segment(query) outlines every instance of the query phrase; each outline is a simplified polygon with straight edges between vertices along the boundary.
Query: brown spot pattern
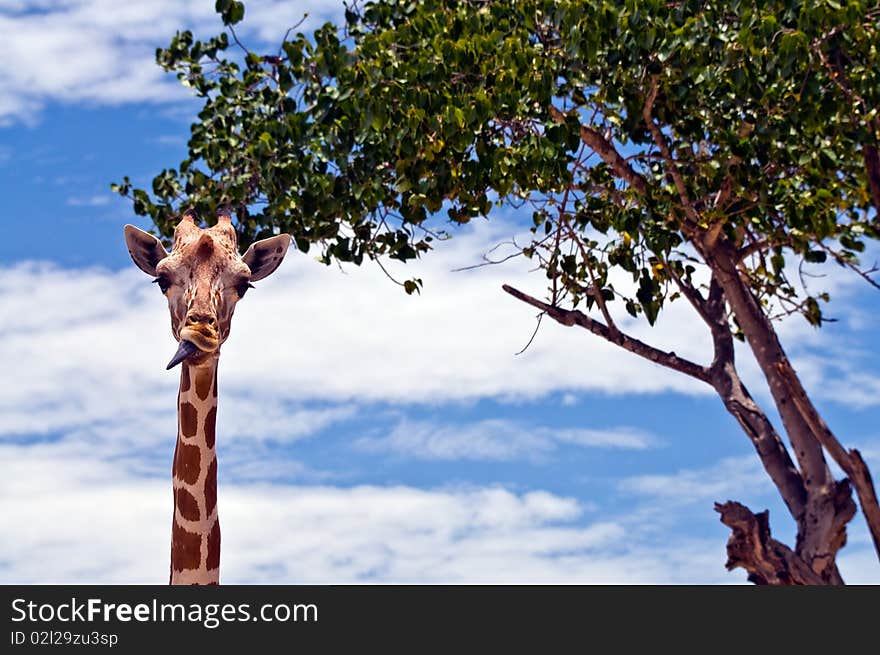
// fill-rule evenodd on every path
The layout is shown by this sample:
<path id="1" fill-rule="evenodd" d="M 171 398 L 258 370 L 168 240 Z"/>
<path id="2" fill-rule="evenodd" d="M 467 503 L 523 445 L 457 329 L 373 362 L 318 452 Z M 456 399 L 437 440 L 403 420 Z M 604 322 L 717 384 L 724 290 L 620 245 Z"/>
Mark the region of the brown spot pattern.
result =
<path id="1" fill-rule="evenodd" d="M 197 411 L 194 405 L 188 402 L 184 402 L 180 404 L 179 414 L 181 433 L 187 438 L 192 438 L 196 435 L 197 427 Z"/>
<path id="2" fill-rule="evenodd" d="M 214 380 L 212 390 L 213 388 L 213 394 L 214 398 L 217 398 L 217 370 L 218 370 L 215 366 L 214 373 Z"/>
<path id="3" fill-rule="evenodd" d="M 185 393 L 190 390 L 191 383 L 189 366 L 185 362 L 182 366 L 180 390 L 181 393 Z"/>
<path id="4" fill-rule="evenodd" d="M 205 400 L 210 392 L 213 378 L 213 373 L 210 368 L 203 367 L 196 370 L 195 383 L 196 393 L 201 400 Z"/>
<path id="5" fill-rule="evenodd" d="M 182 571 L 188 569 L 198 569 L 200 564 L 201 552 L 201 535 L 187 531 L 175 521 L 173 525 L 172 532 L 171 566 L 174 571 Z"/>
<path id="6" fill-rule="evenodd" d="M 206 444 L 209 449 L 214 447 L 215 443 L 216 414 L 217 410 L 216 405 L 208 411 L 205 418 L 204 431 Z"/>
<path id="7" fill-rule="evenodd" d="M 200 452 L 197 446 L 188 445 L 178 442 L 178 446 L 175 454 L 174 469 L 174 476 L 187 484 L 193 484 L 198 480 L 200 469 Z"/>
<path id="8" fill-rule="evenodd" d="M 211 461 L 208 469 L 204 485 L 204 492 L 206 508 L 206 518 L 210 516 L 216 505 L 217 495 L 217 462 L 216 457 Z"/>
<path id="9" fill-rule="evenodd" d="M 219 567 L 220 559 L 220 554 L 221 536 L 219 524 L 219 520 L 215 520 L 207 539 L 207 546 L 206 569 L 210 570 Z"/>
<path id="10" fill-rule="evenodd" d="M 192 521 L 199 521 L 200 515 L 198 505 L 194 496 L 185 489 L 179 488 L 175 490 L 175 503 L 178 510 L 183 518 Z"/>

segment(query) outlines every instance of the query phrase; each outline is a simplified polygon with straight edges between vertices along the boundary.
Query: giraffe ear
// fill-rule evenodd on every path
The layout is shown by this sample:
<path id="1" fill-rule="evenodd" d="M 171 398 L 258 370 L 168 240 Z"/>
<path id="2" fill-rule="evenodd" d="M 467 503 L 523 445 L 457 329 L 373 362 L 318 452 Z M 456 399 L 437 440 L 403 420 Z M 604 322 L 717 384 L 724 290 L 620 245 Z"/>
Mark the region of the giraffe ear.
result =
<path id="1" fill-rule="evenodd" d="M 261 240 L 252 244 L 244 255 L 243 260 L 251 271 L 250 281 L 256 281 L 267 277 L 277 269 L 284 257 L 290 244 L 291 238 L 289 234 L 282 234 Z"/>
<path id="2" fill-rule="evenodd" d="M 125 238 L 128 249 L 134 263 L 144 272 L 153 276 L 157 275 L 156 265 L 168 255 L 159 239 L 152 235 L 129 224 L 124 227 Z"/>

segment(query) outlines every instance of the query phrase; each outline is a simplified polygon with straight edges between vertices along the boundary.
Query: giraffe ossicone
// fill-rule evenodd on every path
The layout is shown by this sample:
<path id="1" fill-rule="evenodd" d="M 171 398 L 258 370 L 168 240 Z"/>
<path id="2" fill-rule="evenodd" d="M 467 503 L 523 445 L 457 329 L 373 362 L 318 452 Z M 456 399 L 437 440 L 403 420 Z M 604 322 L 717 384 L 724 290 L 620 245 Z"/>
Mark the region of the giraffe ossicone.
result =
<path id="1" fill-rule="evenodd" d="M 179 347 L 167 368 L 182 365 L 178 400 L 178 432 L 172 468 L 174 509 L 172 528 L 170 580 L 172 584 L 219 584 L 220 530 L 217 509 L 217 460 L 216 456 L 217 368 L 221 345 L 228 339 L 234 307 L 255 281 L 265 278 L 278 268 L 290 245 L 290 235 L 282 234 L 253 243 L 242 257 L 238 251 L 237 234 L 228 212 L 220 212 L 213 227 L 201 228 L 196 213 L 189 209 L 176 227 L 171 252 L 167 252 L 158 238 L 131 225 L 124 227 L 126 244 L 134 263 L 157 283 L 168 301 L 173 335 Z"/>

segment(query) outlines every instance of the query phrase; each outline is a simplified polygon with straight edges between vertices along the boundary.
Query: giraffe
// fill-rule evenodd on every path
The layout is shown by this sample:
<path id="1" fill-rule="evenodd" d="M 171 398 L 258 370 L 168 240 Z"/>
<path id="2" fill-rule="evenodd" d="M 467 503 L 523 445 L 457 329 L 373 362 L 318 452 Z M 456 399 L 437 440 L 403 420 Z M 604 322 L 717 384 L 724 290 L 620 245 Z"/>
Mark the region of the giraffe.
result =
<path id="1" fill-rule="evenodd" d="M 228 337 L 234 308 L 254 281 L 265 278 L 277 269 L 288 249 L 291 236 L 282 234 L 254 242 L 242 257 L 237 250 L 237 234 L 228 211 L 221 209 L 214 227 L 202 228 L 194 210 L 187 210 L 175 229 L 172 252 L 168 253 L 156 237 L 131 225 L 124 227 L 126 245 L 135 264 L 154 279 L 167 299 L 171 317 L 172 334 L 180 345 L 166 369 L 182 364 L 177 406 L 178 431 L 172 467 L 173 511 L 170 574 L 170 584 L 219 584 L 220 530 L 217 512 L 217 462 L 215 446 L 217 402 L 217 368 L 221 346 Z"/>

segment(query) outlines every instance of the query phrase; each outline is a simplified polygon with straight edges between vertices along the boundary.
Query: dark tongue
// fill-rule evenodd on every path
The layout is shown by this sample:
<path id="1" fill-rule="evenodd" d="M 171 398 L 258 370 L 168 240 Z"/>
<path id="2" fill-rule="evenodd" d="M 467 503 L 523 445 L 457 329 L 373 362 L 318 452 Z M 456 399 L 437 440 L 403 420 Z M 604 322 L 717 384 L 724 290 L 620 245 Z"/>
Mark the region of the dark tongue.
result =
<path id="1" fill-rule="evenodd" d="M 169 370 L 197 351 L 198 349 L 195 345 L 190 342 L 185 340 L 181 340 L 178 348 L 174 356 L 168 364 L 165 370 Z"/>

